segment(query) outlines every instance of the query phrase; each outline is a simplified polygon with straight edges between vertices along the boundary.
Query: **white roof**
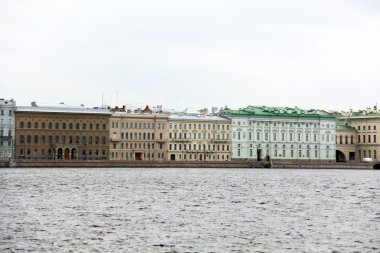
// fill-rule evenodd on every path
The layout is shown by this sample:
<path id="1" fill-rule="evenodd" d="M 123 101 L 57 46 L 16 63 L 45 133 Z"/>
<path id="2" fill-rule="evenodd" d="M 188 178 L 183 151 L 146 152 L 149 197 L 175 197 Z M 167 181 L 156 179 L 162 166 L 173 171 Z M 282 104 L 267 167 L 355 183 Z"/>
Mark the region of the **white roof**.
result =
<path id="1" fill-rule="evenodd" d="M 173 115 L 169 116 L 169 121 L 172 120 L 181 120 L 198 121 L 223 121 L 230 122 L 230 120 L 222 117 L 209 115 L 207 115 L 203 116 L 199 114 L 197 115 Z"/>
<path id="2" fill-rule="evenodd" d="M 128 117 L 152 117 L 150 118 L 157 117 L 168 118 L 168 116 L 164 114 L 158 113 L 145 113 L 125 112 L 113 112 L 112 115 L 112 117 L 123 117 L 121 116 Z"/>
<path id="3" fill-rule="evenodd" d="M 110 115 L 112 114 L 109 109 L 99 108 L 87 108 L 80 106 L 71 106 L 64 105 L 60 106 L 17 106 L 16 111 L 17 112 L 35 112 L 56 113 L 70 113 L 89 114 L 106 114 Z"/>

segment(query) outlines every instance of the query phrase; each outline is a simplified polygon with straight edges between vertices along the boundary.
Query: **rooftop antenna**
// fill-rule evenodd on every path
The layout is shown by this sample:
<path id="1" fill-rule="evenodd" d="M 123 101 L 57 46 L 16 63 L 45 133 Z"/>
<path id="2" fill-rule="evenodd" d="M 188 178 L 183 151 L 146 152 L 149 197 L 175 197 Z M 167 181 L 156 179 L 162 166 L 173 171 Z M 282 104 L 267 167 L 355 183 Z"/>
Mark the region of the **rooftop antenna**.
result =
<path id="1" fill-rule="evenodd" d="M 118 101 L 119 97 L 118 96 L 118 91 L 116 91 L 116 105 L 118 105 Z"/>
<path id="2" fill-rule="evenodd" d="M 102 103 L 101 104 L 103 109 L 104 105 L 104 93 L 102 91 Z"/>

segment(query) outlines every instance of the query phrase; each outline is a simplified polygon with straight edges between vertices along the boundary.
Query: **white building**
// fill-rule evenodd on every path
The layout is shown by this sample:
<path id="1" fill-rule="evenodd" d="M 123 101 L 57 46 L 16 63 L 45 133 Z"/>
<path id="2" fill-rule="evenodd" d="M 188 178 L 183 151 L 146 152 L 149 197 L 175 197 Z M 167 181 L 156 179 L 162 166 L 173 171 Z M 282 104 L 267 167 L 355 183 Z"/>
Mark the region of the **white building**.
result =
<path id="1" fill-rule="evenodd" d="M 0 160 L 8 160 L 14 158 L 14 153 L 15 121 L 15 116 L 14 112 L 16 108 L 16 103 L 13 99 L 9 100 L 6 100 L 2 98 L 0 100 Z"/>
<path id="2" fill-rule="evenodd" d="M 232 119 L 232 159 L 263 159 L 268 156 L 272 159 L 297 160 L 335 160 L 336 150 L 335 138 L 336 134 L 336 120 L 334 116 L 314 110 L 302 110 L 298 108 L 279 108 L 260 106 L 256 107 L 250 106 L 244 109 L 234 110 L 227 111 L 227 115 Z"/>

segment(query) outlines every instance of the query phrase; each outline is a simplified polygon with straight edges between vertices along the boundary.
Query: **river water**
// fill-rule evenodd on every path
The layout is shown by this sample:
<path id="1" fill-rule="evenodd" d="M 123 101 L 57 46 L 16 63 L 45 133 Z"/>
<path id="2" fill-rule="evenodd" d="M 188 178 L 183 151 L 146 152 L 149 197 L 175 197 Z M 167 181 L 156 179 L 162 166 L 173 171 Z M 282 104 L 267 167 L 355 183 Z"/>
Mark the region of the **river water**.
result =
<path id="1" fill-rule="evenodd" d="M 364 170 L 284 170 L 262 169 L 0 169 L 0 252 L 195 252 L 380 252 L 380 171 Z"/>

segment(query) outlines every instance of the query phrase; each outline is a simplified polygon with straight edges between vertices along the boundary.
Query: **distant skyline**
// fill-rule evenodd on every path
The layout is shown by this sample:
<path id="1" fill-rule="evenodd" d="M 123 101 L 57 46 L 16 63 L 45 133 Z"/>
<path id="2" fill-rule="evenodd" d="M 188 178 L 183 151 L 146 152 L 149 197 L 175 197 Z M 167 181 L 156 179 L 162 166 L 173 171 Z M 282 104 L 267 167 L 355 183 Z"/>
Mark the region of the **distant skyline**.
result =
<path id="1" fill-rule="evenodd" d="M 48 105 L 57 105 L 61 102 L 70 105 L 100 106 L 103 102 L 108 105 L 162 105 L 167 108 L 183 109 L 187 107 L 199 108 L 224 107 L 238 108 L 254 105 L 283 106 L 332 110 L 364 109 L 380 103 L 380 0 L 322 0 L 318 1 L 276 0 L 259 1 L 255 0 L 208 0 L 177 1 L 129 0 L 91 1 L 87 0 L 45 1 L 0 0 L 0 98 L 14 98 L 18 105 L 29 105 L 31 101 Z"/>

